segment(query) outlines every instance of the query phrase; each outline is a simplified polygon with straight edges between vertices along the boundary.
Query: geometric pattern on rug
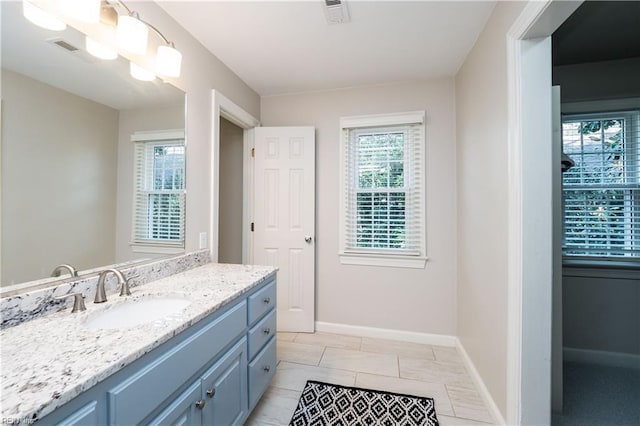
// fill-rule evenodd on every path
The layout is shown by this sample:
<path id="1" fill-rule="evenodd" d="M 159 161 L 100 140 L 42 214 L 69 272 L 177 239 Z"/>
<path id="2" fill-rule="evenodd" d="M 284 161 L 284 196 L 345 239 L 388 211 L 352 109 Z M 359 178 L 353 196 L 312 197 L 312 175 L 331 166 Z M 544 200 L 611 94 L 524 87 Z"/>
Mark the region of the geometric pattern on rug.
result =
<path id="1" fill-rule="evenodd" d="M 330 384 L 322 382 L 309 380 L 306 384 L 290 422 L 290 426 L 313 426 L 317 425 L 338 426 L 371 426 L 375 425 L 388 426 L 438 426 L 433 398 L 423 397 Z"/>

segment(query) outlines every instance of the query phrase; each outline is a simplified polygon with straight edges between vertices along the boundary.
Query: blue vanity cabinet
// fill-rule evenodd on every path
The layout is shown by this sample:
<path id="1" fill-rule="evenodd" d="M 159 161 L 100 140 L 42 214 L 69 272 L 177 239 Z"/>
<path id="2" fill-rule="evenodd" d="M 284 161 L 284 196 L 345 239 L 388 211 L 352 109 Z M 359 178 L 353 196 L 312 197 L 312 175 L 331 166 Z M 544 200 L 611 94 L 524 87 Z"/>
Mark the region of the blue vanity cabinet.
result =
<path id="1" fill-rule="evenodd" d="M 246 339 L 243 338 L 206 372 L 182 393 L 165 409 L 156 417 L 145 423 L 151 425 L 230 425 L 240 424 L 247 414 L 246 361 Z"/>
<path id="2" fill-rule="evenodd" d="M 242 425 L 274 376 L 276 363 L 275 312 L 276 281 L 272 278 L 182 332 L 103 381 L 97 384 L 43 418 L 38 423 L 46 425 L 86 425 L 90 424 L 113 425 L 146 424 L 169 425 Z"/>
<path id="3" fill-rule="evenodd" d="M 251 412 L 275 375 L 277 361 L 276 352 L 276 284 L 275 280 L 269 283 L 248 298 L 248 318 L 249 328 L 248 335 L 249 357 L 248 378 L 249 400 L 249 412 Z"/>
<path id="4" fill-rule="evenodd" d="M 170 426 L 179 425 L 202 426 L 202 414 L 196 403 L 203 401 L 200 399 L 201 393 L 201 388 L 199 383 L 194 383 L 181 394 L 163 411 L 155 418 L 147 423 L 151 426 Z"/>
<path id="5" fill-rule="evenodd" d="M 94 400 L 87 403 L 77 410 L 73 411 L 68 415 L 60 420 L 57 424 L 63 426 L 76 426 L 95 425 L 99 424 L 99 420 L 97 406 L 98 406 L 97 401 Z"/>
<path id="6" fill-rule="evenodd" d="M 204 405 L 202 415 L 204 425 L 240 425 L 248 415 L 247 366 L 247 350 L 246 339 L 243 339 L 203 375 L 201 382 L 201 394 Z"/>

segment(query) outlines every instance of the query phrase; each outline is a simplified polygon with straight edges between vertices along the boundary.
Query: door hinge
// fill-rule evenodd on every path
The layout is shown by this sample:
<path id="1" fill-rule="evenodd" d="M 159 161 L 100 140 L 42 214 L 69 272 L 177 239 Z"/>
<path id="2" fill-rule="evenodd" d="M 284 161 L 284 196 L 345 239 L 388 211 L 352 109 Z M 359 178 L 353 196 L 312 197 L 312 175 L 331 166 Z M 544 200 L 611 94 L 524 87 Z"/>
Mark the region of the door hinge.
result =
<path id="1" fill-rule="evenodd" d="M 250 227 L 251 232 L 254 232 L 254 222 L 251 222 Z"/>
<path id="2" fill-rule="evenodd" d="M 251 157 L 255 157 L 255 148 L 252 148 L 251 151 Z"/>

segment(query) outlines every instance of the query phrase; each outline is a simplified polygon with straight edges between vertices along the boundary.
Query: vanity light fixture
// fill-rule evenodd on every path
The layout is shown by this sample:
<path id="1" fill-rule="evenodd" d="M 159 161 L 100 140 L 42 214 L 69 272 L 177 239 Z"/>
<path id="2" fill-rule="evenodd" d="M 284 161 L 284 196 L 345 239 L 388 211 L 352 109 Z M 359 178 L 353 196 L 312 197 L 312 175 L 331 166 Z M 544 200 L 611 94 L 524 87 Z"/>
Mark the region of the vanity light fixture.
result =
<path id="1" fill-rule="evenodd" d="M 167 39 L 156 27 L 141 19 L 138 13 L 132 10 L 120 0 L 58 0 L 59 9 L 62 13 L 75 19 L 100 25 L 106 25 L 112 28 L 115 23 L 116 30 L 116 41 L 123 50 L 139 55 L 147 55 L 149 33 L 150 29 L 160 37 L 163 43 L 157 50 L 155 60 L 155 71 L 151 72 L 133 63 L 130 66 L 130 73 L 134 78 L 145 81 L 151 81 L 155 79 L 155 73 L 168 77 L 179 77 L 181 72 L 182 55 L 175 47 L 174 43 Z M 35 24 L 47 29 L 60 31 L 66 29 L 66 24 L 54 15 L 44 10 L 27 0 L 23 0 L 23 13 L 26 18 Z M 92 55 L 102 59 L 113 59 L 117 58 L 117 52 L 87 36 L 85 41 L 86 49 Z M 117 25 L 114 19 L 117 15 Z"/>
<path id="2" fill-rule="evenodd" d="M 133 62 L 130 62 L 130 75 L 134 78 L 143 81 L 152 81 L 156 78 L 155 74 L 139 66 Z"/>
<path id="3" fill-rule="evenodd" d="M 39 7 L 26 0 L 23 0 L 23 14 L 26 19 L 38 26 L 49 30 L 58 31 L 62 31 L 66 29 L 66 24 L 53 15 L 45 11 Z"/>
<path id="4" fill-rule="evenodd" d="M 93 39 L 86 35 L 85 40 L 85 45 L 87 52 L 96 57 L 101 59 L 108 60 L 112 60 L 118 58 L 118 53 L 114 50 L 107 47 L 99 43 Z"/>
<path id="5" fill-rule="evenodd" d="M 117 39 L 120 46 L 124 49 L 132 53 L 141 54 L 145 54 L 147 49 L 149 27 L 139 19 L 137 12 L 132 12 L 128 15 L 123 15 L 118 17 L 117 30 Z"/>
<path id="6" fill-rule="evenodd" d="M 170 77 L 179 77 L 181 72 L 181 66 L 182 54 L 177 50 L 172 42 L 168 42 L 168 44 L 160 46 L 158 48 L 156 59 L 156 71 L 161 74 Z"/>
<path id="7" fill-rule="evenodd" d="M 117 35 L 119 44 L 125 49 L 133 53 L 143 54 L 146 53 L 149 29 L 150 29 L 162 39 L 164 45 L 159 46 L 156 55 L 156 72 L 167 77 L 179 77 L 181 70 L 182 55 L 175 47 L 174 43 L 170 41 L 154 26 L 147 22 L 140 19 L 139 14 L 129 8 L 121 0 L 114 0 L 116 4 L 122 6 L 126 11 L 127 15 L 118 16 Z"/>
<path id="8" fill-rule="evenodd" d="M 60 8 L 63 13 L 79 21 L 90 23 L 96 23 L 100 22 L 101 0 L 60 0 Z"/>

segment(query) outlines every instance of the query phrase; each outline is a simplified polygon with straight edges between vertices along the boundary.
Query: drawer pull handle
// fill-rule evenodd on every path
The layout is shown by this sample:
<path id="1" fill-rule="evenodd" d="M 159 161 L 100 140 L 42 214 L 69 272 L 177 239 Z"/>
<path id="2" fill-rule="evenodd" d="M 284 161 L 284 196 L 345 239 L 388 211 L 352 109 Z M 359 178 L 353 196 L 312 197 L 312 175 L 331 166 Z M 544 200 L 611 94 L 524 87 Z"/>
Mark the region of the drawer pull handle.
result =
<path id="1" fill-rule="evenodd" d="M 271 328 L 265 328 L 263 331 L 263 332 L 265 335 L 269 335 L 271 330 L 269 329 Z"/>
<path id="2" fill-rule="evenodd" d="M 216 392 L 216 390 L 214 389 L 210 389 L 206 391 L 206 395 L 210 398 L 213 398 Z"/>
<path id="3" fill-rule="evenodd" d="M 270 297 L 267 297 L 263 299 L 263 301 L 265 304 L 269 304 L 270 302 Z"/>
<path id="4" fill-rule="evenodd" d="M 195 405 L 198 409 L 203 409 L 206 403 L 204 400 L 200 400 L 196 402 Z"/>
<path id="5" fill-rule="evenodd" d="M 270 366 L 268 365 L 267 365 L 263 366 L 263 368 L 264 372 L 268 373 L 270 370 Z"/>

